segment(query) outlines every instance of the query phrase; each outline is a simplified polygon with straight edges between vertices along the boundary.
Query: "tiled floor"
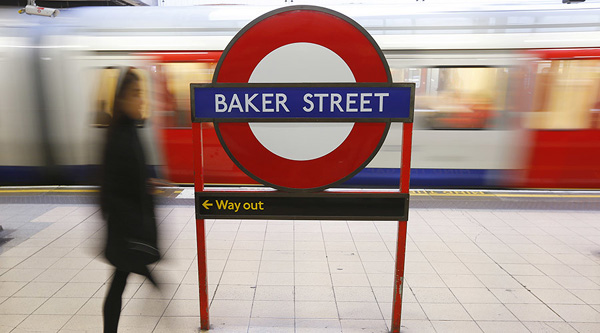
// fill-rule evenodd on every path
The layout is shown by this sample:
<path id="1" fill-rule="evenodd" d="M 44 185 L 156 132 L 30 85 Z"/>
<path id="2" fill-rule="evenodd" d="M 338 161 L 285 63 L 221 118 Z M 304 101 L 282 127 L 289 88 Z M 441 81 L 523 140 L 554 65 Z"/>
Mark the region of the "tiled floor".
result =
<path id="1" fill-rule="evenodd" d="M 600 211 L 552 211 L 411 209 L 408 233 L 402 323 L 402 332 L 600 332 Z M 220 220 L 207 222 L 209 283 L 212 300 L 210 311 L 212 331 L 232 332 L 387 332 L 390 324 L 396 229 L 396 222 L 260 221 Z M 102 327 L 101 306 L 112 270 L 102 259 L 101 248 L 104 229 L 96 205 L 4 204 L 0 206 L 0 224 L 6 230 L 1 234 L 13 239 L 0 246 L 0 332 L 100 332 Z M 153 268 L 162 285 L 158 291 L 141 276 L 131 276 L 126 290 L 120 332 L 198 332 L 199 320 L 194 209 L 188 206 L 169 205 L 159 208 L 161 240 L 165 258 Z"/>

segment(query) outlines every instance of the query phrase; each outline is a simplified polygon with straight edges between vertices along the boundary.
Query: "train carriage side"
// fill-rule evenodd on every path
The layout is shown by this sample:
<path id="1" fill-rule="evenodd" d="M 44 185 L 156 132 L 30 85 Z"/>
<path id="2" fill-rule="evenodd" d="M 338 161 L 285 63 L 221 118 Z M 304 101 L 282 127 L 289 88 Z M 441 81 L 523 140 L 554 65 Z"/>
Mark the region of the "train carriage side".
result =
<path id="1" fill-rule="evenodd" d="M 522 10 L 479 9 L 473 12 L 450 9 L 427 12 L 421 10 L 391 15 L 391 6 L 370 6 L 367 12 L 361 4 L 333 8 L 355 19 L 373 35 L 389 62 L 394 82 L 416 82 L 415 132 L 411 184 L 416 187 L 584 187 L 575 172 L 566 177 L 541 170 L 539 161 L 551 155 L 540 138 L 541 132 L 528 125 L 530 120 L 541 116 L 528 111 L 540 99 L 537 95 L 561 90 L 542 89 L 544 82 L 533 68 L 545 68 L 547 60 L 530 49 L 575 49 L 585 53 L 600 41 L 598 24 L 593 22 L 600 8 L 591 6 L 571 11 L 567 15 L 556 6 L 541 9 L 530 6 Z M 64 13 L 68 21 L 61 32 L 45 34 L 41 41 L 42 85 L 50 119 L 46 129 L 56 150 L 55 159 L 78 182 L 89 182 L 90 170 L 98 165 L 105 123 L 100 118 L 110 107 L 115 71 L 121 66 L 138 66 L 145 80 L 148 121 L 141 129 L 154 165 L 164 165 L 162 176 L 178 183 L 191 183 L 193 174 L 189 100 L 189 82 L 210 82 L 216 60 L 233 35 L 252 19 L 274 8 L 261 6 L 199 6 L 191 8 L 83 8 Z M 399 176 L 401 126 L 393 126 L 381 150 L 369 165 L 346 184 L 350 186 L 395 187 Z M 255 183 L 234 165 L 221 148 L 210 124 L 205 124 L 207 182 L 218 184 L 242 184 Z M 578 163 L 588 154 L 593 130 L 571 127 L 572 135 L 585 138 L 579 141 L 570 138 L 566 149 L 573 155 L 563 162 L 561 173 L 586 169 L 585 179 L 599 179 L 591 164 Z M 590 100 L 597 98 L 596 83 L 591 83 L 585 89 Z M 566 137 L 552 128 L 553 141 L 560 142 Z M 575 115 L 594 119 L 596 104 L 589 106 L 589 116 Z M 548 66 L 558 74 L 565 64 L 552 65 Z M 554 74 L 552 82 L 564 82 L 564 78 Z M 595 74 L 585 79 L 597 82 Z M 556 114 L 551 107 L 546 114 Z"/>

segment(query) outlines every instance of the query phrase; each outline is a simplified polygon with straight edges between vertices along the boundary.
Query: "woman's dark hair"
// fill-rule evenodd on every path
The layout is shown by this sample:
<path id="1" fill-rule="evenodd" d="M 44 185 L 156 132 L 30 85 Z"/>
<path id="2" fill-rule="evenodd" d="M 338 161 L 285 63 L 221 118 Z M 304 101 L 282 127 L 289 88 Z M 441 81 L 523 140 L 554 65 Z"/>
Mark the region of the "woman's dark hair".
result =
<path id="1" fill-rule="evenodd" d="M 115 95 L 115 99 L 113 105 L 113 119 L 120 118 L 123 114 L 122 110 L 120 110 L 118 101 L 122 98 L 125 92 L 127 87 L 129 87 L 132 83 L 139 82 L 140 80 L 139 76 L 133 72 L 134 68 L 128 66 L 124 73 L 121 74 L 118 81 Z"/>

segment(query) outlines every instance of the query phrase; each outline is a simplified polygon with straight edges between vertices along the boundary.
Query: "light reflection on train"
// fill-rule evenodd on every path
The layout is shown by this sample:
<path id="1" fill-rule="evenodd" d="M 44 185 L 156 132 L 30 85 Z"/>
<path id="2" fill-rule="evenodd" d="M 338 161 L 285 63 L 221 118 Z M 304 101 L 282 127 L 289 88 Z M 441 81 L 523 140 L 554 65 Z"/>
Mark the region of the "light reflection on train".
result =
<path id="1" fill-rule="evenodd" d="M 415 126 L 411 186 L 416 187 L 459 187 L 600 188 L 600 48 L 599 6 L 569 7 L 567 14 L 558 6 L 516 8 L 512 10 L 477 8 L 470 11 L 443 10 L 427 13 L 420 11 L 389 15 L 390 7 L 370 7 L 370 12 L 357 5 L 335 8 L 365 26 L 382 48 L 389 62 L 394 82 L 416 82 Z M 10 13 L 2 12 L 0 18 L 6 28 L 0 35 L 0 66 L 3 73 L 0 86 L 0 184 L 42 183 L 75 184 L 93 183 L 93 174 L 99 163 L 102 137 L 110 117 L 119 66 L 134 65 L 144 80 L 147 122 L 140 129 L 158 176 L 176 183 L 193 183 L 189 83 L 209 82 L 221 52 L 233 35 L 250 20 L 272 8 L 256 6 L 200 6 L 183 10 L 179 8 L 100 8 L 65 11 L 64 20 L 27 22 L 9 20 Z M 393 126 L 381 150 L 369 165 L 345 184 L 349 186 L 397 187 L 399 172 L 401 126 Z M 214 184 L 254 184 L 253 180 L 238 169 L 221 148 L 211 124 L 204 124 L 206 182 Z"/>

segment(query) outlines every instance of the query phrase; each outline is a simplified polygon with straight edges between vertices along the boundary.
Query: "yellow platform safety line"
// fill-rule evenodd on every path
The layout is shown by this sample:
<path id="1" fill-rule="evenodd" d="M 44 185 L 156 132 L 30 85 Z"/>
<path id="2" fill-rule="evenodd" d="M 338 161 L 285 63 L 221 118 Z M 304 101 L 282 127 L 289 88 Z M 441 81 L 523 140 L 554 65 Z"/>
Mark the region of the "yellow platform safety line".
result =
<path id="1" fill-rule="evenodd" d="M 482 191 L 445 191 L 411 190 L 410 192 L 411 196 L 461 196 L 484 197 L 515 197 L 558 198 L 600 198 L 600 194 L 540 194 L 528 194 L 506 193 L 486 193 Z"/>
<path id="2" fill-rule="evenodd" d="M 97 192 L 100 190 L 96 189 L 81 189 L 75 190 L 77 189 L 34 189 L 20 190 L 12 189 L 10 190 L 0 189 L 0 193 L 38 193 L 59 192 L 80 193 L 90 193 Z"/>
<path id="3" fill-rule="evenodd" d="M 486 193 L 482 191 L 444 190 L 440 191 L 426 190 L 411 190 L 410 193 L 413 196 L 445 196 L 468 197 L 491 197 L 538 198 L 600 198 L 600 194 L 537 194 L 531 193 L 527 194 L 511 193 Z M 66 189 L 62 188 L 36 189 L 0 189 L 0 194 L 7 193 L 5 194 L 32 193 L 95 193 L 100 191 L 97 189 Z M 172 194 L 179 194 L 183 192 L 183 190 L 174 190 Z M 156 193 L 164 193 L 167 191 L 157 190 Z"/>

